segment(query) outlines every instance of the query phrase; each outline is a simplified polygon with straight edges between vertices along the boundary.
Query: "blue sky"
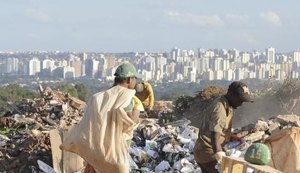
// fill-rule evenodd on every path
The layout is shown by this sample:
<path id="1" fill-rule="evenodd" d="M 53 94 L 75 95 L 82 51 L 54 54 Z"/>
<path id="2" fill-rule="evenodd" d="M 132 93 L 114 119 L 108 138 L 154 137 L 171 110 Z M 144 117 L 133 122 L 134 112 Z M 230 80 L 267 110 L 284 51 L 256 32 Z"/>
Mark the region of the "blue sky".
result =
<path id="1" fill-rule="evenodd" d="M 253 0 L 249 1 L 241 0 L 118 0 L 85 0 L 0 0 L 0 51 L 23 51 L 46 50 L 75 51 L 118 52 L 139 51 L 149 51 L 153 52 L 170 51 L 174 46 L 183 49 L 193 49 L 202 48 L 209 49 L 213 48 L 238 49 L 245 51 L 259 50 L 263 51 L 268 47 L 275 47 L 277 51 L 286 52 L 300 48 L 300 23 L 299 0 Z"/>

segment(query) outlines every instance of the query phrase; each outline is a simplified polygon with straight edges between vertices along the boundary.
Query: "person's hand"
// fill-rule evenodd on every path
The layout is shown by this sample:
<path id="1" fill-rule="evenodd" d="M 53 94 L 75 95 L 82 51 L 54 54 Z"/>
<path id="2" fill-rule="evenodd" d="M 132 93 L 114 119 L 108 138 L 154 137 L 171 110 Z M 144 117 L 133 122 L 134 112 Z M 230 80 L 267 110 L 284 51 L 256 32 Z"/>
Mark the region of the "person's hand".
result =
<path id="1" fill-rule="evenodd" d="M 236 135 L 232 135 L 234 134 L 230 135 L 230 141 L 241 141 L 241 138 Z"/>
<path id="2" fill-rule="evenodd" d="M 215 152 L 215 157 L 219 165 L 220 164 L 222 163 L 222 158 L 227 155 L 224 153 L 226 152 L 220 151 L 216 153 Z"/>
<path id="3" fill-rule="evenodd" d="M 150 110 L 150 108 L 148 107 L 144 107 L 145 112 L 149 112 Z"/>

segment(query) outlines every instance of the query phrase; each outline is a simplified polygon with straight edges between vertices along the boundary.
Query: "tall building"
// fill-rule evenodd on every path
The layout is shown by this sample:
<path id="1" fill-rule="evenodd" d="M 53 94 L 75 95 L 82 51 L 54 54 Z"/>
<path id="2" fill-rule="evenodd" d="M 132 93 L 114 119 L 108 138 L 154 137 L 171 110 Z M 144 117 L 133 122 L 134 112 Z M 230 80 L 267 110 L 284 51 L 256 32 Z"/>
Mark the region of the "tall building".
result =
<path id="1" fill-rule="evenodd" d="M 36 75 L 41 71 L 41 65 L 40 61 L 36 58 L 31 59 L 28 63 L 28 74 L 29 76 Z"/>
<path id="2" fill-rule="evenodd" d="M 70 67 L 73 67 L 74 69 L 74 76 L 75 78 L 83 76 L 82 75 L 82 62 L 79 58 L 75 58 L 71 60 L 70 61 Z"/>
<path id="3" fill-rule="evenodd" d="M 46 59 L 42 61 L 42 69 L 49 69 L 54 68 L 54 64 L 55 64 L 53 60 L 47 59 Z"/>
<path id="4" fill-rule="evenodd" d="M 177 61 L 179 56 L 180 57 L 181 57 L 181 53 L 180 49 L 175 47 L 176 48 L 172 49 L 171 54 L 171 59 L 175 61 Z"/>
<path id="5" fill-rule="evenodd" d="M 203 76 L 203 79 L 208 80 L 215 80 L 215 76 L 213 71 L 211 70 L 207 70 L 209 71 L 204 72 L 202 76 Z"/>
<path id="6" fill-rule="evenodd" d="M 113 56 L 108 56 L 110 55 L 106 56 L 105 56 L 107 64 L 107 67 L 108 69 L 116 66 L 116 58 Z"/>
<path id="7" fill-rule="evenodd" d="M 229 70 L 224 71 L 224 79 L 230 81 L 231 81 L 235 79 L 235 74 L 233 70 L 231 69 L 227 69 Z"/>
<path id="8" fill-rule="evenodd" d="M 155 58 L 155 65 L 156 65 L 155 69 L 156 69 L 154 73 L 154 79 L 157 80 L 157 81 L 162 79 L 163 75 L 164 74 L 166 70 L 165 71 L 165 67 L 167 63 L 167 58 L 166 58 L 161 55 L 157 56 Z"/>
<path id="9" fill-rule="evenodd" d="M 248 63 L 250 61 L 250 57 L 251 57 L 249 53 L 244 52 L 242 53 L 241 54 L 241 63 L 244 64 Z"/>
<path id="10" fill-rule="evenodd" d="M 19 59 L 15 58 L 8 58 L 6 62 L 6 68 L 5 72 L 8 73 L 17 74 L 19 71 Z"/>
<path id="11" fill-rule="evenodd" d="M 68 66 L 67 67 L 63 67 L 63 78 L 75 78 L 76 76 L 76 68 Z"/>
<path id="12" fill-rule="evenodd" d="M 298 51 L 293 51 L 292 60 L 294 62 L 300 62 L 300 50 L 296 50 Z"/>
<path id="13" fill-rule="evenodd" d="M 64 78 L 62 79 L 69 78 L 73 78 L 75 77 L 74 68 L 75 67 L 65 66 L 61 66 L 56 68 L 53 70 L 53 75 L 59 78 Z"/>
<path id="14" fill-rule="evenodd" d="M 196 68 L 192 67 L 189 67 L 188 70 L 187 79 L 188 77 L 188 82 L 196 82 L 196 76 L 197 78 L 196 72 Z"/>
<path id="15" fill-rule="evenodd" d="M 271 48 L 267 48 L 266 50 L 266 54 L 267 62 L 270 63 L 275 63 L 275 48 L 269 47 Z"/>
<path id="16" fill-rule="evenodd" d="M 82 76 L 83 76 L 87 75 L 85 74 L 85 70 L 86 66 L 85 68 L 85 62 L 88 57 L 89 56 L 85 53 L 81 53 L 79 56 L 80 59 L 82 63 L 81 66 L 81 70 Z"/>
<path id="17" fill-rule="evenodd" d="M 213 58 L 212 61 L 212 69 L 213 71 L 222 70 L 223 69 L 222 64 L 223 66 L 223 61 L 222 63 L 223 59 L 220 57 L 215 57 L 217 58 Z"/>
<path id="18" fill-rule="evenodd" d="M 228 51 L 229 57 L 234 59 L 238 57 L 239 57 L 240 51 L 236 49 L 233 49 Z"/>
<path id="19" fill-rule="evenodd" d="M 214 75 L 214 80 L 223 80 L 224 78 L 224 72 L 221 70 L 215 70 L 217 71 L 213 71 Z"/>
<path id="20" fill-rule="evenodd" d="M 223 59 L 222 62 L 222 70 L 229 70 L 230 68 L 230 64 L 229 59 Z"/>
<path id="21" fill-rule="evenodd" d="M 106 75 L 107 66 L 107 62 L 105 57 L 101 58 L 99 58 L 98 71 L 97 78 L 104 78 Z"/>
<path id="22" fill-rule="evenodd" d="M 85 72 L 86 75 L 91 78 L 95 78 L 95 76 L 98 71 L 99 61 L 89 58 L 91 59 L 87 59 L 85 62 L 86 71 Z"/>
<path id="23" fill-rule="evenodd" d="M 48 59 L 44 59 L 41 63 L 42 65 L 40 75 L 40 77 L 49 77 L 53 76 L 53 73 L 52 72 L 55 68 L 55 62 L 52 60 Z"/>
<path id="24" fill-rule="evenodd" d="M 182 50 L 181 53 L 182 58 L 183 57 L 187 57 L 188 55 L 188 51 L 186 50 Z"/>
<path id="25" fill-rule="evenodd" d="M 244 77 L 245 69 L 243 68 L 239 68 L 235 70 L 235 80 L 240 80 L 244 79 Z"/>
<path id="26" fill-rule="evenodd" d="M 209 69 L 209 58 L 205 57 L 200 57 L 202 58 L 197 58 L 196 62 L 197 72 L 197 73 L 201 75 L 202 74 Z"/>

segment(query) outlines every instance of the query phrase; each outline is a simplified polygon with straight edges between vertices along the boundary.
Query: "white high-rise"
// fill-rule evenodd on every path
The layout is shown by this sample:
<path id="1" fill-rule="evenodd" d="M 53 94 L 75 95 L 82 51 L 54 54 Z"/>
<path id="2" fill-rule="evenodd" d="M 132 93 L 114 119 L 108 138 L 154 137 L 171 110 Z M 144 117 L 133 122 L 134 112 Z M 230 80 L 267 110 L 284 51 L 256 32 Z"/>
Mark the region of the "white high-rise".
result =
<path id="1" fill-rule="evenodd" d="M 295 62 L 300 62 L 300 51 L 298 50 L 293 52 L 292 61 Z"/>
<path id="2" fill-rule="evenodd" d="M 181 54 L 181 50 L 179 48 L 175 47 L 176 48 L 172 49 L 171 54 L 171 59 L 177 61 L 178 59 L 179 56 L 180 58 Z"/>
<path id="3" fill-rule="evenodd" d="M 6 62 L 6 73 L 11 73 L 15 74 L 19 72 L 19 59 L 15 58 L 8 58 Z"/>
<path id="4" fill-rule="evenodd" d="M 202 58 L 197 58 L 196 62 L 197 72 L 197 73 L 201 75 L 202 74 L 209 69 L 209 58 L 205 57 L 200 57 Z"/>
<path id="5" fill-rule="evenodd" d="M 241 63 L 244 64 L 248 63 L 250 61 L 251 55 L 248 53 L 245 52 L 241 53 Z"/>
<path id="6" fill-rule="evenodd" d="M 54 68 L 55 61 L 54 63 L 54 61 L 49 59 L 46 59 L 42 61 L 42 69 L 50 69 Z"/>
<path id="7" fill-rule="evenodd" d="M 270 63 L 275 63 L 275 48 L 269 47 L 271 48 L 267 48 L 266 50 L 266 54 L 267 62 Z"/>
<path id="8" fill-rule="evenodd" d="M 28 75 L 30 76 L 35 75 L 41 71 L 41 65 L 40 61 L 36 58 L 34 58 L 30 60 L 28 64 Z"/>
<path id="9" fill-rule="evenodd" d="M 213 59 L 212 64 L 212 69 L 213 71 L 222 70 L 223 68 L 222 64 L 223 66 L 223 59 L 221 57 L 217 57 Z"/>

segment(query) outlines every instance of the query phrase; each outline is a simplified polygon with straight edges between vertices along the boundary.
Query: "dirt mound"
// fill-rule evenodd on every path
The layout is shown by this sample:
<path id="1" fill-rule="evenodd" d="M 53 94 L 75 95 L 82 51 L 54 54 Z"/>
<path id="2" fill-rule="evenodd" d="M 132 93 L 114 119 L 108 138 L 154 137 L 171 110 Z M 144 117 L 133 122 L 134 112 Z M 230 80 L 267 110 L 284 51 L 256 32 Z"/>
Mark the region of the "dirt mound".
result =
<path id="1" fill-rule="evenodd" d="M 189 119 L 191 121 L 191 125 L 197 127 L 197 123 L 199 119 L 199 116 L 204 109 L 208 106 L 213 99 L 226 93 L 226 90 L 222 88 L 214 86 L 209 86 L 200 91 L 199 91 L 197 95 L 194 97 L 186 96 L 182 96 L 178 98 L 175 102 L 175 108 L 174 113 L 175 115 L 178 119 L 185 118 Z"/>
<path id="2" fill-rule="evenodd" d="M 268 119 L 272 117 L 276 116 L 280 114 L 295 114 L 300 115 L 300 80 L 286 80 L 281 87 L 270 90 L 266 93 L 255 93 L 260 96 L 254 98 L 254 103 L 243 103 L 243 105 L 236 110 L 234 112 L 233 126 L 236 128 L 241 127 L 254 122 L 259 119 Z M 184 117 L 190 120 L 192 125 L 197 127 L 197 122 L 202 111 L 210 104 L 211 100 L 216 97 L 222 95 L 226 93 L 225 89 L 214 86 L 209 86 L 203 90 L 198 93 L 195 97 L 183 96 L 179 98 L 175 101 L 175 112 L 176 116 L 180 117 Z"/>
<path id="3" fill-rule="evenodd" d="M 198 98 L 202 101 L 207 101 L 212 99 L 218 96 L 226 94 L 226 90 L 222 88 L 215 86 L 209 86 L 205 88 L 197 94 L 196 98 Z"/>
<path id="4" fill-rule="evenodd" d="M 244 105 L 238 108 L 235 112 L 233 123 L 235 127 L 239 127 L 244 126 L 250 123 L 252 123 L 259 119 L 268 119 L 275 116 L 279 115 L 288 114 L 293 114 L 300 115 L 300 80 L 286 80 L 281 87 L 274 89 L 268 93 L 260 97 L 256 97 L 253 103 L 244 103 Z"/>

